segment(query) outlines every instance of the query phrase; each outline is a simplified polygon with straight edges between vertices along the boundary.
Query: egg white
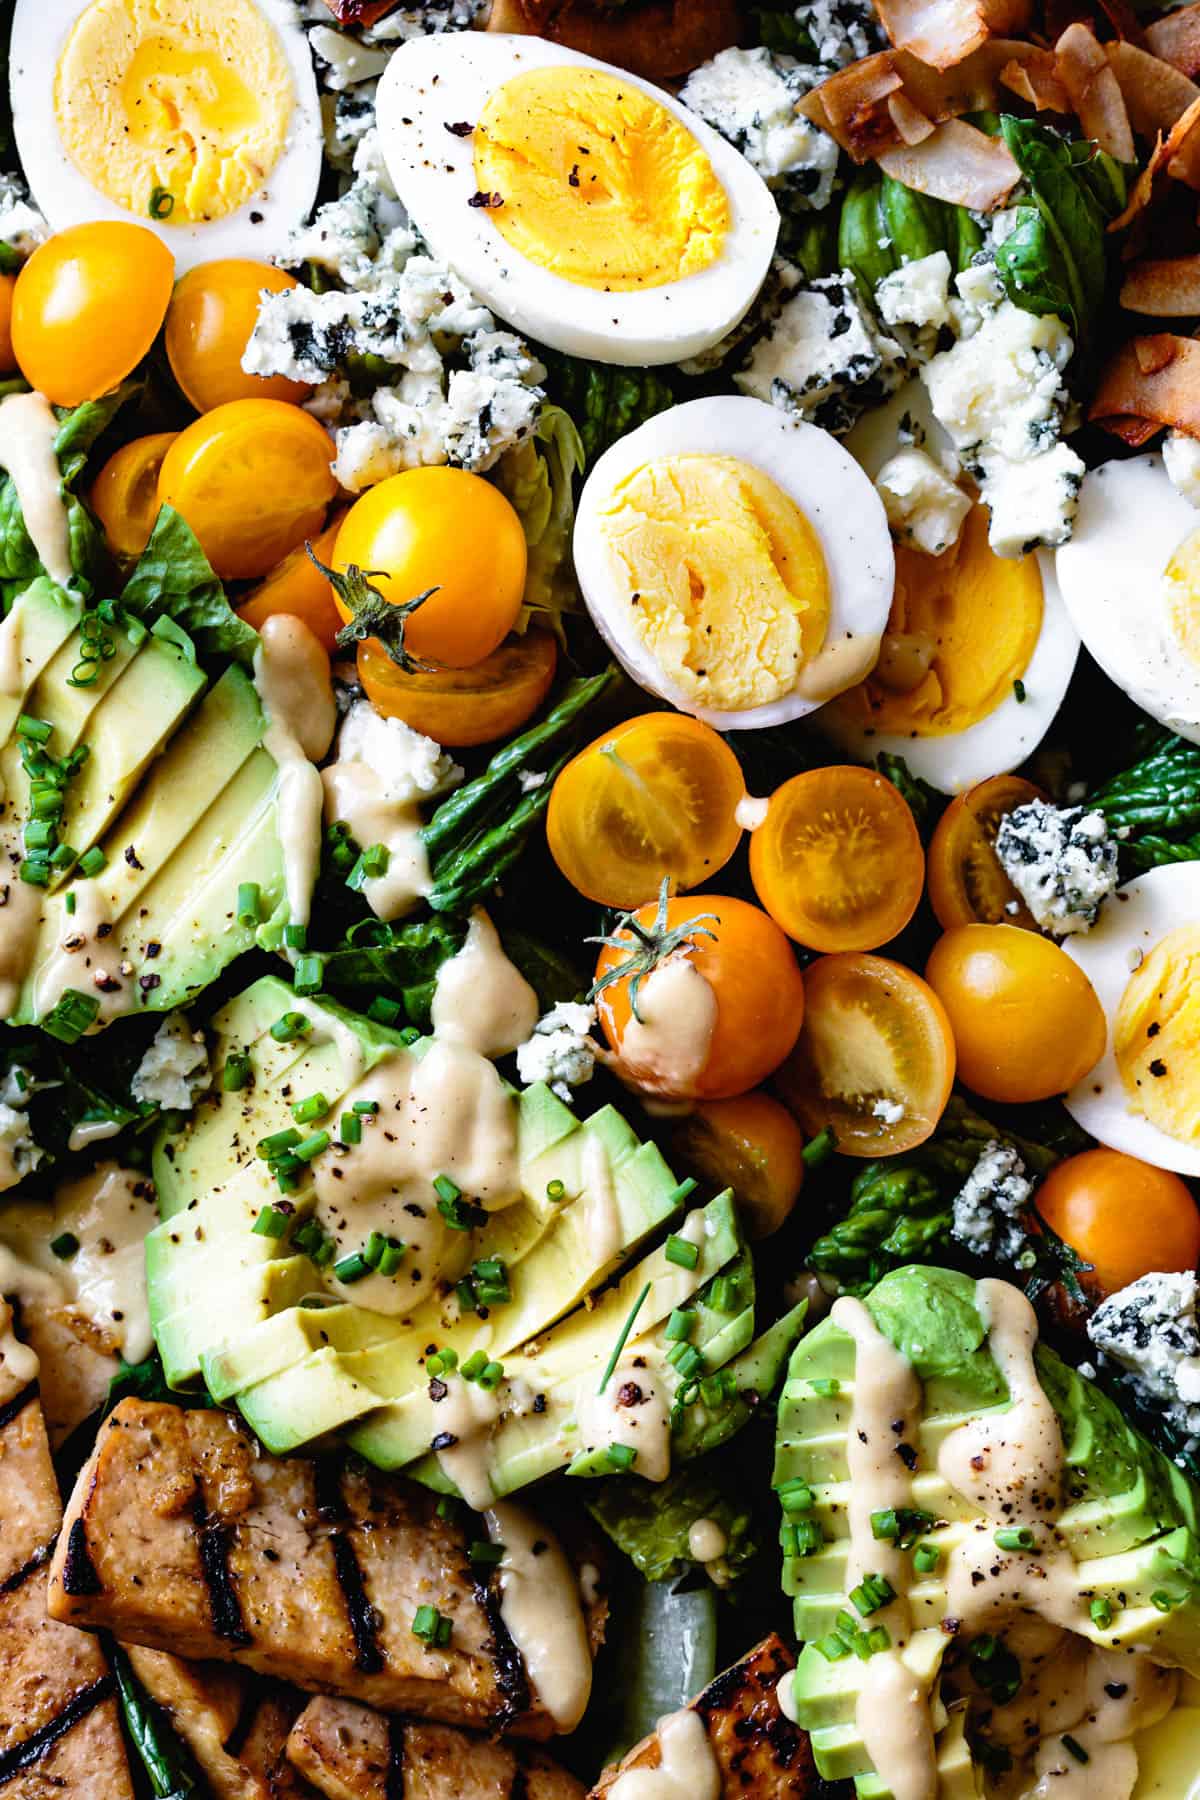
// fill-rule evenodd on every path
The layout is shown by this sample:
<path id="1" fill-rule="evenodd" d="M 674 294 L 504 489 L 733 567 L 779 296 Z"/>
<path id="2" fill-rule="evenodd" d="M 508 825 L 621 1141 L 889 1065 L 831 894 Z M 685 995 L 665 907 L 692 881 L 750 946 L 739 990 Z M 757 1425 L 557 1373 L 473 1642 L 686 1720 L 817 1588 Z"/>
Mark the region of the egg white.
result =
<path id="1" fill-rule="evenodd" d="M 953 795 L 990 777 L 1013 770 L 1032 754 L 1048 731 L 1064 700 L 1078 658 L 1080 640 L 1066 609 L 1055 575 L 1052 556 L 1045 552 L 1037 552 L 1043 587 L 1043 614 L 1041 628 L 1030 660 L 1021 678 L 1026 698 L 1018 702 L 1015 690 L 1008 692 L 991 713 L 960 731 L 937 736 L 917 736 L 866 729 L 832 711 L 821 720 L 821 728 L 849 754 L 869 762 L 882 753 L 903 757 L 911 772 L 941 792 Z"/>
<path id="2" fill-rule="evenodd" d="M 36 203 L 55 231 L 97 219 L 133 222 L 155 233 L 174 253 L 178 274 L 199 263 L 221 258 L 267 260 L 283 251 L 290 231 L 304 221 L 314 205 L 321 174 L 324 137 L 312 53 L 290 0 L 253 0 L 275 30 L 292 75 L 293 105 L 285 148 L 261 190 L 236 211 L 208 222 L 173 224 L 121 208 L 95 187 L 69 157 L 59 137 L 53 98 L 55 71 L 69 33 L 89 0 L 16 0 L 10 50 L 10 86 L 15 136 L 22 166 Z"/>
<path id="3" fill-rule="evenodd" d="M 1200 862 L 1165 865 L 1151 870 L 1124 885 L 1104 906 L 1091 932 L 1069 936 L 1062 946 L 1089 978 L 1103 1008 L 1109 1031 L 1104 1057 L 1065 1097 L 1066 1109 L 1081 1126 L 1105 1146 L 1184 1175 L 1200 1175 L 1200 1147 L 1174 1139 L 1132 1108 L 1113 1053 L 1113 1028 L 1123 994 L 1132 974 L 1133 951 L 1148 955 L 1169 932 L 1200 921 Z"/>
<path id="4" fill-rule="evenodd" d="M 738 151 L 670 95 L 626 72 L 557 44 L 529 36 L 468 32 L 410 40 L 396 51 L 380 82 L 376 104 L 382 154 L 399 197 L 433 250 L 501 318 L 526 335 L 563 352 L 615 364 L 641 366 L 678 362 L 710 348 L 743 318 L 767 274 L 779 229 L 778 209 L 765 183 Z M 509 245 L 482 209 L 467 204 L 477 190 L 472 139 L 448 132 L 447 123 L 479 120 L 493 91 L 525 71 L 562 64 L 604 71 L 646 94 L 681 122 L 707 155 L 730 203 L 730 229 L 719 258 L 705 269 L 659 287 L 619 293 L 590 289 L 537 265 Z"/>
<path id="5" fill-rule="evenodd" d="M 649 692 L 722 731 L 778 725 L 811 713 L 832 694 L 816 699 L 796 691 L 759 706 L 737 710 L 707 709 L 674 687 L 628 622 L 628 596 L 614 588 L 601 517 L 614 488 L 646 463 L 687 453 L 737 457 L 768 475 L 801 509 L 819 539 L 829 578 L 830 610 L 825 645 L 835 655 L 845 653 L 857 637 L 877 642 L 887 620 L 894 583 L 894 555 L 883 505 L 867 477 L 836 439 L 823 430 L 751 397 L 725 396 L 692 401 L 663 412 L 617 442 L 599 460 L 585 484 L 578 509 L 574 539 L 575 571 L 594 623 L 632 679 Z"/>
<path id="6" fill-rule="evenodd" d="M 1073 537 L 1056 552 L 1057 573 L 1064 600 L 1086 648 L 1107 675 L 1153 718 L 1194 742 L 1200 742 L 1200 667 L 1193 665 L 1174 638 L 1162 599 L 1162 577 L 1173 553 L 1190 533 L 1200 527 L 1200 514 L 1173 486 L 1157 453 L 1111 462 L 1089 473 L 1082 484 Z"/>

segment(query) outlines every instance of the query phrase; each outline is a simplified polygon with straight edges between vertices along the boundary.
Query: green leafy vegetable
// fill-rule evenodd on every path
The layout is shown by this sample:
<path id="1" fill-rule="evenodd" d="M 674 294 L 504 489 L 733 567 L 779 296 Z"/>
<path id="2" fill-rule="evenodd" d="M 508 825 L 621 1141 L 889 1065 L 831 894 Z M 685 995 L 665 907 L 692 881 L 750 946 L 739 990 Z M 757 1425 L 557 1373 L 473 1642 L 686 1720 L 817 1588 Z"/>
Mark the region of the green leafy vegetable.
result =
<path id="1" fill-rule="evenodd" d="M 253 628 L 238 618 L 229 604 L 223 586 L 186 521 L 169 506 L 162 507 L 146 547 L 130 575 L 120 598 L 121 609 L 153 627 L 157 621 L 167 619 L 187 633 L 203 657 L 227 657 L 251 668 L 259 639 Z"/>
<path id="2" fill-rule="evenodd" d="M 577 597 L 570 554 L 574 509 L 574 478 L 584 465 L 584 446 L 570 415 L 558 406 L 543 406 L 534 435 L 509 451 L 497 467 L 497 481 L 521 518 L 527 543 L 528 561 L 524 599 L 526 620 L 541 614 L 562 639 L 562 613 L 577 606 Z"/>
<path id="3" fill-rule="evenodd" d="M 732 1580 L 738 1580 L 761 1548 L 752 1514 L 743 1501 L 735 1467 L 710 1457 L 675 1470 L 664 1483 L 652 1484 L 634 1477 L 608 1477 L 589 1484 L 586 1503 L 593 1518 L 647 1579 L 654 1582 L 672 1581 L 698 1566 L 688 1544 L 690 1527 L 702 1519 L 713 1520 L 725 1534 L 728 1546 L 724 1558 Z"/>
<path id="4" fill-rule="evenodd" d="M 162 1709 L 151 1699 L 136 1678 L 126 1653 L 119 1645 L 111 1645 L 110 1654 L 116 1679 L 123 1722 L 130 1741 L 147 1776 L 156 1800 L 182 1800 L 201 1789 L 190 1759 Z"/>
<path id="5" fill-rule="evenodd" d="M 552 400 L 565 411 L 576 424 L 586 460 L 590 466 L 611 444 L 650 418 L 675 404 L 676 394 L 657 370 L 602 365 L 546 353 L 549 373 L 546 385 Z"/>
<path id="6" fill-rule="evenodd" d="M 902 756 L 880 753 L 876 759 L 876 766 L 880 773 L 896 787 L 909 806 L 923 841 L 928 841 L 945 806 L 944 797 L 918 777 L 914 776 Z"/>
<path id="7" fill-rule="evenodd" d="M 793 10 L 784 5 L 762 4 L 749 9 L 749 41 L 762 44 L 775 51 L 793 55 L 805 62 L 816 58 L 816 47 Z"/>
<path id="8" fill-rule="evenodd" d="M 913 191 L 872 165 L 856 172 L 849 185 L 838 216 L 837 266 L 851 270 L 867 298 L 872 300 L 880 280 L 904 264 L 945 249 L 956 272 L 968 266 L 982 245 L 982 231 L 972 216 L 963 209 Z"/>
<path id="9" fill-rule="evenodd" d="M 1114 835 L 1118 833 L 1122 866 L 1131 874 L 1167 863 L 1200 859 L 1200 747 L 1179 737 L 1162 732 L 1142 759 L 1113 777 L 1089 797 L 1088 805 L 1102 813 Z"/>
<path id="10" fill-rule="evenodd" d="M 378 994 L 400 1000 L 409 1023 L 427 1029 L 438 969 L 463 946 L 467 927 L 465 918 L 453 920 L 440 915 L 430 920 L 392 925 L 371 917 L 352 927 L 338 946 L 325 957 L 324 972 L 325 987 L 345 997 L 349 1004 L 364 1007 Z"/>

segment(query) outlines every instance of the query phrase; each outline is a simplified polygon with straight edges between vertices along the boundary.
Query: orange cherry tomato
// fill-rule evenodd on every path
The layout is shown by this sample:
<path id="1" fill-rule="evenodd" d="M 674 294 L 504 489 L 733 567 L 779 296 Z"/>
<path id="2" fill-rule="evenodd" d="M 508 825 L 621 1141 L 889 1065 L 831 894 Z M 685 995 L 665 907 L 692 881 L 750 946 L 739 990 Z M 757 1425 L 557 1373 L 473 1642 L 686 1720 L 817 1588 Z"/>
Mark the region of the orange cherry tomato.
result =
<path id="1" fill-rule="evenodd" d="M 271 265 L 240 259 L 218 260 L 191 268 L 177 283 L 166 316 L 164 342 L 171 369 L 186 397 L 199 413 L 240 398 L 266 398 L 299 403 L 312 391 L 308 385 L 280 376 L 265 377 L 244 372 L 240 363 L 256 322 L 260 291 L 283 292 L 299 285 L 294 276 Z"/>
<path id="2" fill-rule="evenodd" d="M 561 872 L 578 891 L 603 904 L 628 908 L 654 897 L 666 875 L 675 890 L 689 889 L 710 878 L 730 860 L 742 833 L 735 811 L 745 792 L 739 760 L 720 736 L 701 721 L 680 713 L 652 712 L 627 721 L 592 742 L 569 763 L 556 780 L 547 815 L 548 845 Z"/>
<path id="3" fill-rule="evenodd" d="M 12 312 L 16 278 L 13 274 L 0 275 L 0 374 L 8 375 L 14 372 L 17 366 L 12 339 Z"/>
<path id="4" fill-rule="evenodd" d="M 319 532 L 337 487 L 330 465 L 333 445 L 321 424 L 299 408 L 276 400 L 238 400 L 205 413 L 179 434 L 163 461 L 158 488 L 159 501 L 179 511 L 195 533 L 215 570 L 224 580 L 262 577 L 288 553 Z"/>
<path id="5" fill-rule="evenodd" d="M 89 497 L 92 508 L 99 519 L 110 547 L 117 556 L 136 558 L 146 546 L 159 510 L 157 486 L 162 461 L 178 433 L 164 432 L 140 437 L 118 449 L 105 463 L 92 486 Z"/>
<path id="6" fill-rule="evenodd" d="M 557 662 L 557 644 L 551 631 L 532 629 L 509 637 L 487 657 L 469 668 L 406 672 L 396 665 L 377 639 L 368 639 L 357 650 L 358 676 L 376 711 L 395 717 L 444 746 L 458 748 L 493 742 L 512 733 L 536 711 L 551 688 Z"/>
<path id="7" fill-rule="evenodd" d="M 957 1043 L 959 1072 L 964 1083 L 983 1098 L 1015 1103 L 1043 1099 L 1065 1091 L 1086 1074 L 1104 1053 L 1107 1022 L 1089 978 L 1055 942 L 1012 925 L 980 923 L 956 927 L 944 934 L 932 950 L 925 974 L 945 1006 Z"/>
<path id="8" fill-rule="evenodd" d="M 30 384 L 57 405 L 72 406 L 110 391 L 144 359 L 159 331 L 171 297 L 174 261 L 170 251 L 152 231 L 126 221 L 103 221 L 73 226 L 56 234 L 38 248 L 17 276 L 12 304 L 12 345 L 18 366 Z"/>
<path id="9" fill-rule="evenodd" d="M 946 1011 L 929 985 L 909 969 L 889 959 L 862 953 L 838 953 L 816 959 L 805 971 L 806 1017 L 796 1048 L 775 1079 L 784 1100 L 810 1136 L 830 1127 L 835 1134 L 838 1150 L 852 1157 L 896 1155 L 925 1141 L 933 1132 L 948 1100 L 955 1074 L 955 1043 Z"/>
<path id="10" fill-rule="evenodd" d="M 664 926 L 673 936 L 683 928 L 692 947 L 690 954 L 674 953 L 642 981 L 637 998 L 642 1022 L 634 1019 L 630 977 L 618 978 L 598 995 L 599 1020 L 623 1078 L 642 1090 L 671 1098 L 726 1098 L 759 1085 L 781 1062 L 793 1045 L 804 1016 L 804 983 L 789 941 L 764 911 L 737 898 L 702 893 L 668 900 Z M 604 946 L 596 966 L 596 981 L 621 968 L 642 946 L 626 927 L 617 933 L 621 946 Z M 632 916 L 645 932 L 655 931 L 657 908 L 647 904 Z M 708 997 L 694 984 L 698 980 L 709 989 Z"/>
<path id="11" fill-rule="evenodd" d="M 416 660 L 444 667 L 469 667 L 491 654 L 515 626 L 523 599 L 527 560 L 526 540 L 519 516 L 499 488 L 479 476 L 446 466 L 403 471 L 368 490 L 349 508 L 336 543 L 334 566 L 342 572 L 353 565 L 368 573 L 372 586 L 389 602 L 399 606 L 432 589 L 431 597 L 409 616 L 405 630 L 405 646 Z M 343 618 L 350 620 L 351 608 L 339 598 Z"/>
<path id="12" fill-rule="evenodd" d="M 329 655 L 334 653 L 336 635 L 342 623 L 329 581 L 316 566 L 303 542 L 272 568 L 238 608 L 239 617 L 259 631 L 265 620 L 277 613 L 286 613 L 301 618 Z M 329 564 L 342 515 L 340 511 L 312 542 L 312 549 L 323 564 Z"/>
<path id="13" fill-rule="evenodd" d="M 758 1240 L 770 1235 L 783 1225 L 796 1204 L 804 1179 L 803 1134 L 788 1110 L 768 1093 L 758 1090 L 731 1098 L 697 1102 L 671 1132 L 671 1150 L 680 1165 L 693 1171 L 717 1189 L 733 1187 L 747 1237 Z"/>
<path id="14" fill-rule="evenodd" d="M 910 920 L 920 900 L 924 881 L 924 853 L 911 811 L 893 783 L 873 771 L 852 765 L 836 765 L 802 773 L 785 782 L 771 797 L 766 817 L 750 838 L 750 874 L 759 900 L 787 934 L 809 948 L 829 952 L 872 950 L 896 936 Z"/>
<path id="15" fill-rule="evenodd" d="M 1200 1259 L 1200 1212 L 1186 1183 L 1177 1175 L 1109 1148 L 1096 1148 L 1066 1159 L 1051 1170 L 1036 1192 L 1036 1208 L 1050 1228 L 1093 1267 L 1093 1275 L 1083 1278 L 1090 1287 L 1110 1295 L 1150 1272 L 1192 1272 Z"/>
<path id="16" fill-rule="evenodd" d="M 928 888 L 931 906 L 943 930 L 971 923 L 1008 923 L 1035 931 L 1037 925 L 995 856 L 994 845 L 1002 817 L 1035 799 L 1046 799 L 1044 792 L 1017 775 L 1000 774 L 974 786 L 953 799 L 937 825 L 928 853 Z"/>

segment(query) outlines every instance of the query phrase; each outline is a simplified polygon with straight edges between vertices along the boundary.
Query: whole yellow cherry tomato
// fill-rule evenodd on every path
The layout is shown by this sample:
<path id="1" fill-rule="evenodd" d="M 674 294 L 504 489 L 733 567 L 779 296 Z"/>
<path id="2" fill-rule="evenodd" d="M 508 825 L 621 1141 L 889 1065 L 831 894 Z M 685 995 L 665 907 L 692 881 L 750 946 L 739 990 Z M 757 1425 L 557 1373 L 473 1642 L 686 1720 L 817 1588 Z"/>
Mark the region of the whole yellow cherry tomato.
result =
<path id="1" fill-rule="evenodd" d="M 53 403 L 71 407 L 109 392 L 142 361 L 155 340 L 171 297 L 175 259 L 157 235 L 138 225 L 120 221 L 102 221 L 69 227 L 39 247 L 17 276 L 12 305 L 12 343 L 17 364 L 26 379 Z"/>
<path id="2" fill-rule="evenodd" d="M 16 279 L 15 275 L 0 275 L 0 374 L 8 375 L 14 372 L 17 366 L 12 341 L 12 310 Z"/>
<path id="3" fill-rule="evenodd" d="M 178 511 L 191 527 L 218 575 L 227 580 L 262 577 L 290 551 L 318 533 L 337 486 L 330 465 L 333 444 L 322 426 L 301 408 L 276 400 L 239 400 L 217 407 L 188 426 L 170 447 L 159 472 L 158 499 Z"/>
<path id="4" fill-rule="evenodd" d="M 106 462 L 93 483 L 89 498 L 93 510 L 99 519 L 110 547 L 118 556 L 134 558 L 145 548 L 159 510 L 157 486 L 162 461 L 178 433 L 164 432 L 140 437 L 118 449 Z"/>
<path id="5" fill-rule="evenodd" d="M 478 475 L 447 467 L 428 467 L 402 472 L 369 489 L 351 507 L 338 534 L 333 565 L 340 572 L 354 566 L 369 574 L 371 585 L 391 604 L 399 606 L 432 589 L 430 596 L 405 622 L 404 645 L 414 660 L 443 667 L 468 668 L 492 654 L 515 625 L 523 599 L 527 559 L 524 530 L 515 509 L 498 488 Z M 351 619 L 352 608 L 339 598 L 343 618 Z"/>
<path id="6" fill-rule="evenodd" d="M 1108 1148 L 1098 1147 L 1070 1157 L 1053 1168 L 1037 1190 L 1036 1210 L 1054 1232 L 1092 1266 L 1092 1273 L 1082 1279 L 1092 1290 L 1108 1296 L 1151 1272 L 1194 1272 L 1200 1257 L 1200 1212 L 1186 1183 L 1176 1174 Z"/>
<path id="7" fill-rule="evenodd" d="M 378 640 L 368 638 L 357 650 L 358 675 L 373 706 L 385 716 L 395 717 L 444 746 L 458 748 L 493 742 L 514 732 L 537 710 L 552 684 L 557 658 L 556 640 L 548 630 L 532 629 L 520 635 L 512 634 L 485 659 L 465 669 L 445 667 L 434 670 L 406 672 L 396 665 Z"/>
<path id="8" fill-rule="evenodd" d="M 296 277 L 271 265 L 240 259 L 228 259 L 197 265 L 177 282 L 166 317 L 164 340 L 170 366 L 187 399 L 200 413 L 241 398 L 264 398 L 295 402 L 303 401 L 311 391 L 308 385 L 280 376 L 262 376 L 245 372 L 240 363 L 255 324 L 261 290 L 278 293 L 297 287 Z"/>
<path id="9" fill-rule="evenodd" d="M 330 583 L 313 561 L 303 542 L 272 568 L 237 609 L 240 618 L 259 631 L 265 620 L 278 613 L 287 613 L 302 619 L 329 655 L 333 655 L 336 635 L 342 622 Z M 312 544 L 312 551 L 321 563 L 328 565 L 343 515 L 339 510 Z"/>

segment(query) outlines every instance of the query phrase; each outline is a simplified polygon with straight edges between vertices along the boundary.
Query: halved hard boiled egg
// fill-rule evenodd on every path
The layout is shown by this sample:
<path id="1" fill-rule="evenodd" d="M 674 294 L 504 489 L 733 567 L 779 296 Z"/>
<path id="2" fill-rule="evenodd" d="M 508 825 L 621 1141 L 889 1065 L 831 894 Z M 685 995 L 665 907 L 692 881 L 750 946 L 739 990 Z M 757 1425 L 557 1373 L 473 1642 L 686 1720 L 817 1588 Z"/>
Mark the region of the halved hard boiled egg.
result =
<path id="1" fill-rule="evenodd" d="M 601 456 L 582 490 L 573 543 L 577 576 L 593 620 L 631 677 L 647 690 L 721 730 L 774 725 L 805 715 L 863 677 L 875 660 L 891 601 L 895 564 L 884 509 L 869 479 L 833 436 L 754 398 L 729 396 L 693 401 L 658 414 Z"/>
<path id="2" fill-rule="evenodd" d="M 1192 741 L 1200 742 L 1200 515 L 1170 482 L 1159 453 L 1108 463 L 1089 473 L 1082 484 L 1073 537 L 1056 554 L 1057 577 L 1065 602 L 1086 647 L 1107 675 L 1152 717 Z"/>
<path id="3" fill-rule="evenodd" d="M 322 164 L 321 116 L 310 50 L 290 0 L 16 0 L 10 54 L 12 107 L 17 145 L 35 200 L 55 230 L 100 219 L 135 222 L 157 233 L 172 250 L 179 270 L 216 257 L 269 258 L 308 214 L 316 195 Z"/>
<path id="4" fill-rule="evenodd" d="M 433 250 L 498 316 L 531 337 L 562 351 L 617 364 L 646 365 L 680 361 L 712 346 L 744 316 L 767 274 L 780 223 L 776 204 L 762 179 L 736 150 L 671 95 L 615 67 L 535 37 L 466 32 L 411 40 L 397 50 L 381 80 L 376 103 L 382 153 L 399 197 Z"/>
<path id="5" fill-rule="evenodd" d="M 1065 940 L 1063 947 L 1089 978 L 1106 1014 L 1109 1038 L 1104 1058 L 1064 1097 L 1068 1112 L 1103 1145 L 1184 1175 L 1200 1175 L 1200 862 L 1159 866 L 1123 885 L 1104 907 L 1092 931 Z"/>

